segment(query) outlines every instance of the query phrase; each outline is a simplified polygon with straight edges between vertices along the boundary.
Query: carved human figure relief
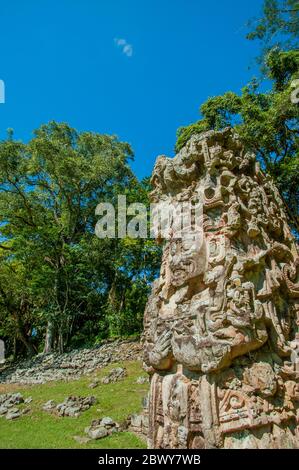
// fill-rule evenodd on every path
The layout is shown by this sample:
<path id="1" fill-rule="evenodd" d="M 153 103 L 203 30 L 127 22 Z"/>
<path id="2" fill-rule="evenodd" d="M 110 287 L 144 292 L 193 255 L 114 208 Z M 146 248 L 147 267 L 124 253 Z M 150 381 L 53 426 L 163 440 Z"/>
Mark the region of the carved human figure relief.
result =
<path id="1" fill-rule="evenodd" d="M 149 400 L 149 446 L 154 448 L 251 447 L 299 447 L 298 411 L 299 339 L 299 257 L 297 245 L 288 225 L 283 202 L 271 178 L 263 173 L 253 154 L 247 151 L 234 131 L 228 128 L 221 132 L 213 131 L 193 136 L 181 151 L 172 159 L 162 156 L 158 158 L 152 177 L 152 202 L 172 205 L 188 200 L 193 206 L 200 207 L 200 221 L 183 228 L 177 237 L 178 220 L 173 220 L 170 230 L 170 236 L 164 243 L 160 278 L 154 283 L 144 316 L 144 367 L 151 375 L 151 388 Z"/>

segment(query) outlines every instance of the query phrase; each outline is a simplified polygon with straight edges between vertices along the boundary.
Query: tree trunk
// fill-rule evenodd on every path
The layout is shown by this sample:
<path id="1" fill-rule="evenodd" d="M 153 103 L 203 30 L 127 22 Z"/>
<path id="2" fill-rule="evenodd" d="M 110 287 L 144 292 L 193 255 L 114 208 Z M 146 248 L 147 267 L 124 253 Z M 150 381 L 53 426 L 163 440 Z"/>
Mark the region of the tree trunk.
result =
<path id="1" fill-rule="evenodd" d="M 117 310 L 117 299 L 116 280 L 117 276 L 115 273 L 115 276 L 111 285 L 108 295 L 108 307 L 112 310 Z"/>
<path id="2" fill-rule="evenodd" d="M 58 335 L 58 350 L 60 354 L 63 354 L 64 350 L 64 343 L 63 336 L 63 332 L 61 330 L 62 330 L 61 328 L 59 332 Z"/>
<path id="3" fill-rule="evenodd" d="M 13 347 L 13 360 L 14 362 L 17 358 L 17 338 L 15 333 L 14 332 Z"/>
<path id="4" fill-rule="evenodd" d="M 32 344 L 29 339 L 26 338 L 25 335 L 22 334 L 22 332 L 19 332 L 19 338 L 21 342 L 22 342 L 26 349 L 29 356 L 31 357 L 35 355 L 36 353 L 37 352 Z"/>
<path id="5" fill-rule="evenodd" d="M 46 332 L 44 349 L 43 352 L 45 354 L 51 353 L 53 351 L 54 335 L 54 325 L 52 321 L 48 321 Z"/>
<path id="6" fill-rule="evenodd" d="M 16 322 L 17 336 L 22 343 L 25 347 L 29 356 L 31 357 L 37 353 L 37 351 L 34 346 L 31 342 L 29 337 L 26 335 L 23 323 L 21 319 L 21 314 L 19 311 L 15 310 L 14 315 Z"/>

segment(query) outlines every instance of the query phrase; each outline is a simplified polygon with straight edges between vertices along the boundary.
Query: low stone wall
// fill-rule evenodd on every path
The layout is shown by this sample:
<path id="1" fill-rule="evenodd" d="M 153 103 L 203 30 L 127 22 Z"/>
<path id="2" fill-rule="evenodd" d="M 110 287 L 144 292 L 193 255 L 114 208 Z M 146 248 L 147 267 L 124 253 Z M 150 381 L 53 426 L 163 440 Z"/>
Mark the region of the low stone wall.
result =
<path id="1" fill-rule="evenodd" d="M 70 352 L 61 355 L 57 354 L 40 354 L 29 360 L 22 361 L 5 368 L 0 371 L 0 383 L 33 384 L 40 384 L 51 381 L 64 380 L 73 380 L 109 364 L 124 361 L 142 360 L 142 351 L 139 341 L 117 340 L 112 342 L 106 342 L 100 346 L 89 349 L 74 350 Z"/>

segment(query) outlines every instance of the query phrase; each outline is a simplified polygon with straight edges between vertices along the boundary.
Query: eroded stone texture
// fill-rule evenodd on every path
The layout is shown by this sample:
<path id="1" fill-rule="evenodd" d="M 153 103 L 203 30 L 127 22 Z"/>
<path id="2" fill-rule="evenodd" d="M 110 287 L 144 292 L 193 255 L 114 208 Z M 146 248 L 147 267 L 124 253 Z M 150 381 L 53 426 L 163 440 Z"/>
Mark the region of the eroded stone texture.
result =
<path id="1" fill-rule="evenodd" d="M 143 343 L 145 368 L 152 375 L 149 402 L 149 448 L 272 448 L 299 447 L 298 409 L 299 391 L 298 377 L 299 367 L 299 259 L 298 250 L 286 219 L 284 204 L 270 177 L 264 174 L 252 154 L 246 152 L 240 140 L 233 130 L 227 129 L 222 132 L 210 132 L 192 137 L 183 149 L 173 159 L 158 157 L 152 177 L 153 186 L 152 201 L 170 204 L 181 201 L 188 201 L 202 209 L 201 222 L 202 230 L 191 226 L 176 237 L 176 219 L 173 219 L 169 239 L 165 242 L 160 277 L 155 283 L 145 311 Z"/>

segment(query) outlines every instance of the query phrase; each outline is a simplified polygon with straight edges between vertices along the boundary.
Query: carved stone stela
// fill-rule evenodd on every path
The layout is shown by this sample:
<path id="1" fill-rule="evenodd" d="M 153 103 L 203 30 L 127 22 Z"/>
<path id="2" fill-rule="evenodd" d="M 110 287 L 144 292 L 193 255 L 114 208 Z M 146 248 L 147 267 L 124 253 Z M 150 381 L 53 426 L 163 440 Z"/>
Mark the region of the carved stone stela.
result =
<path id="1" fill-rule="evenodd" d="M 271 178 L 262 172 L 253 154 L 246 152 L 240 140 L 231 128 L 220 132 L 210 132 L 193 136 L 181 151 L 172 159 L 162 156 L 157 159 L 152 178 L 153 187 L 152 201 L 170 203 L 188 201 L 195 205 L 201 205 L 201 220 L 202 232 L 190 229 L 179 237 L 172 236 L 165 241 L 160 277 L 154 284 L 145 312 L 143 341 L 145 367 L 151 376 L 148 413 L 149 427 L 148 446 L 155 448 L 299 448 L 299 383 L 299 257 L 296 242 L 287 223 L 284 204 Z"/>

